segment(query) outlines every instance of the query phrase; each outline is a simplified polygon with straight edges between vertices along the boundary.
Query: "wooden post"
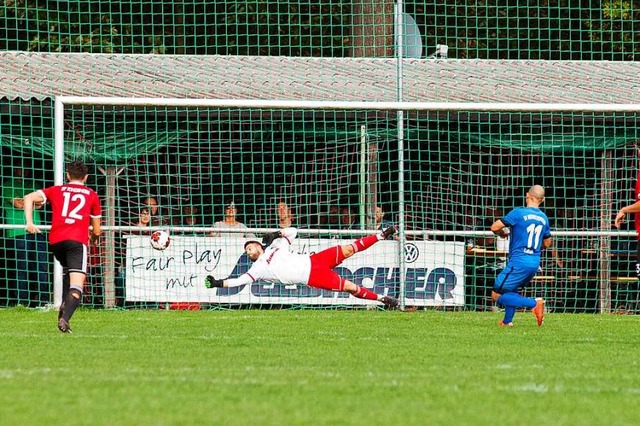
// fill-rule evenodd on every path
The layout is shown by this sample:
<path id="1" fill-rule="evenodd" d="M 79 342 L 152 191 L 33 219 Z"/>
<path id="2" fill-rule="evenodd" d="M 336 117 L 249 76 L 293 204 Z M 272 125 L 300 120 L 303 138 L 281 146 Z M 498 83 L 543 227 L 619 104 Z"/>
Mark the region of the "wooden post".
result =
<path id="1" fill-rule="evenodd" d="M 611 313 L 611 269 L 610 271 L 611 249 L 610 238 L 607 234 L 599 237 L 598 252 L 599 276 L 599 291 L 600 313 Z M 607 150 L 602 157 L 600 198 L 599 213 L 600 229 L 605 230 L 611 228 L 611 196 L 613 189 L 613 180 L 611 152 Z"/>

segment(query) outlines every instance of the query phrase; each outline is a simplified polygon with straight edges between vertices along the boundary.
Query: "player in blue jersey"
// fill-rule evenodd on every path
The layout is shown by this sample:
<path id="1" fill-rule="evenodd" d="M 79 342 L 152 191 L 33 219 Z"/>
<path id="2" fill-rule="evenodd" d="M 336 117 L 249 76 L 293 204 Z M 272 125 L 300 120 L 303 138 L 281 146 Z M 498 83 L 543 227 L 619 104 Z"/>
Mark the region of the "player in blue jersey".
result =
<path id="1" fill-rule="evenodd" d="M 510 234 L 509 259 L 506 267 L 496 278 L 492 294 L 493 300 L 505 308 L 505 315 L 503 320 L 498 323 L 502 326 L 513 326 L 513 318 L 517 309 L 524 308 L 530 308 L 537 319 L 538 326 L 542 325 L 544 312 L 544 300 L 528 298 L 521 295 L 519 290 L 529 284 L 539 268 L 541 257 L 541 250 L 551 247 L 551 234 L 548 217 L 538 208 L 543 201 L 545 192 L 543 187 L 539 185 L 533 185 L 526 194 L 526 207 L 516 208 L 503 217 L 495 221 L 491 226 L 491 231 L 495 234 L 504 238 Z"/>

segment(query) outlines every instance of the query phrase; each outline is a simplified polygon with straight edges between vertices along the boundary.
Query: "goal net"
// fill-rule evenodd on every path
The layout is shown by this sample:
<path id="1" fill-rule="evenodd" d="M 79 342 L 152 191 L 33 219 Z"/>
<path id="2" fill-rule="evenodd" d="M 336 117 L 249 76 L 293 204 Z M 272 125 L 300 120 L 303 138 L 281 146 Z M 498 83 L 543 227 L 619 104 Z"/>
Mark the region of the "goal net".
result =
<path id="1" fill-rule="evenodd" d="M 540 270 L 525 294 L 545 298 L 550 309 L 563 312 L 638 312 L 635 272 L 635 234 L 627 221 L 622 231 L 612 229 L 614 213 L 632 200 L 638 169 L 636 111 L 623 106 L 565 105 L 374 103 L 78 98 L 59 98 L 56 103 L 55 135 L 25 142 L 25 137 L 3 137 L 2 151 L 31 176 L 26 191 L 62 182 L 65 161 L 81 157 L 91 168 L 89 183 L 102 197 L 104 237 L 91 251 L 85 303 L 97 307 L 136 307 L 189 309 L 243 307 L 376 307 L 379 303 L 305 286 L 261 282 L 229 289 L 207 289 L 203 281 L 208 274 L 217 278 L 238 277 L 252 266 L 243 249 L 244 242 L 288 225 L 299 229 L 291 250 L 306 254 L 349 242 L 394 223 L 401 230 L 397 238 L 379 242 L 335 267 L 341 276 L 379 294 L 396 296 L 407 307 L 482 310 L 496 309 L 489 298 L 494 279 L 507 262 L 508 241 L 499 240 L 488 231 L 491 223 L 524 202 L 524 192 L 535 183 L 548 189 L 543 207 L 551 221 L 555 247 L 544 254 Z M 11 265 L 0 289 L 0 298 L 5 304 L 26 303 L 32 305 L 54 300 L 54 288 L 31 268 L 27 289 L 14 285 L 21 275 L 19 237 L 14 245 L 7 245 L 2 255 Z M 165 251 L 156 251 L 149 244 L 149 234 L 156 229 L 168 230 L 172 241 Z M 9 237 L 20 230 L 3 218 L 2 230 Z M 37 261 L 47 273 L 53 269 L 50 257 Z M 15 179 L 16 168 L 4 171 L 3 179 Z M 32 245 L 22 252 L 37 257 Z M 41 223 L 48 224 L 45 208 Z"/>

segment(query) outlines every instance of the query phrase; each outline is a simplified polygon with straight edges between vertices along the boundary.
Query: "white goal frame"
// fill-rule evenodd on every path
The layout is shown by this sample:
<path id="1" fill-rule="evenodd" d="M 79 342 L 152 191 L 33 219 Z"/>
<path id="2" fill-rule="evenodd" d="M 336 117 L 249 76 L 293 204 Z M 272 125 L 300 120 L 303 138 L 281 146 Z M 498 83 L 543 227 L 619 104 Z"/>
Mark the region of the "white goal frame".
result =
<path id="1" fill-rule="evenodd" d="M 64 110 L 66 105 L 127 106 L 206 108 L 253 108 L 276 109 L 321 110 L 356 110 L 397 111 L 398 166 L 398 197 L 399 235 L 398 254 L 400 261 L 400 306 L 404 310 L 405 268 L 404 248 L 408 234 L 440 236 L 490 235 L 490 232 L 462 231 L 424 231 L 402 232 L 405 226 L 404 177 L 404 119 L 404 111 L 439 111 L 510 112 L 621 112 L 640 113 L 640 104 L 591 104 L 583 103 L 569 104 L 547 103 L 445 102 L 375 102 L 276 100 L 238 99 L 197 99 L 102 97 L 56 96 L 54 107 L 54 185 L 62 184 L 64 179 Z M 607 276 L 601 276 L 600 281 L 600 310 L 607 313 L 610 309 L 610 284 Z M 585 232 L 556 232 L 555 235 L 608 237 L 606 236 L 635 235 L 630 231 L 626 232 L 604 231 L 587 231 Z M 62 285 L 62 267 L 55 261 L 54 272 L 54 306 L 59 307 L 61 303 Z M 113 265 L 105 268 L 105 287 L 109 280 L 113 286 L 113 281 L 106 278 L 114 275 Z M 105 302 L 107 308 L 115 306 L 115 299 L 106 297 Z M 114 293 L 113 288 L 105 288 L 105 296 Z M 108 224 L 104 229 L 109 230 Z"/>

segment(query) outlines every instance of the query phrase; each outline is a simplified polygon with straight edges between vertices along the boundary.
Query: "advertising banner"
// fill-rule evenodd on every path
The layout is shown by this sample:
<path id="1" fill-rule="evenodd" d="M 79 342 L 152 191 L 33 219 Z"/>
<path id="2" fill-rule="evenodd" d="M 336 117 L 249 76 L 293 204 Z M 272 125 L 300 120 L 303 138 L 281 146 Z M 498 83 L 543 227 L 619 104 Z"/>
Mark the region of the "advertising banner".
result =
<path id="1" fill-rule="evenodd" d="M 373 301 L 358 299 L 345 292 L 338 293 L 309 287 L 305 285 L 287 285 L 257 281 L 250 285 L 228 288 L 205 288 L 204 281 L 207 274 L 219 279 L 236 277 L 248 271 L 252 263 L 247 257 L 243 248 L 245 239 L 236 237 L 208 237 L 172 236 L 170 246 L 164 251 L 155 250 L 149 245 L 149 236 L 129 235 L 124 237 L 126 241 L 126 270 L 125 281 L 127 301 L 163 302 L 194 302 L 224 304 L 288 304 L 323 305 L 361 305 L 378 303 Z M 405 301 L 406 306 L 464 306 L 464 242 L 416 241 L 407 241 L 404 250 L 406 274 Z M 380 241 L 368 249 L 347 259 L 334 270 L 344 278 L 350 280 L 379 294 L 399 297 L 400 273 L 397 241 Z M 330 239 L 301 238 L 294 240 L 290 250 L 303 254 L 310 254 L 338 244 L 346 244 L 350 242 Z"/>

